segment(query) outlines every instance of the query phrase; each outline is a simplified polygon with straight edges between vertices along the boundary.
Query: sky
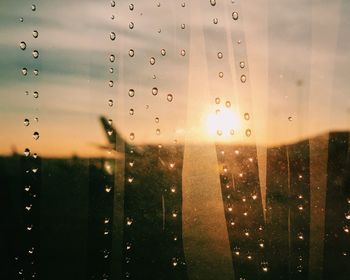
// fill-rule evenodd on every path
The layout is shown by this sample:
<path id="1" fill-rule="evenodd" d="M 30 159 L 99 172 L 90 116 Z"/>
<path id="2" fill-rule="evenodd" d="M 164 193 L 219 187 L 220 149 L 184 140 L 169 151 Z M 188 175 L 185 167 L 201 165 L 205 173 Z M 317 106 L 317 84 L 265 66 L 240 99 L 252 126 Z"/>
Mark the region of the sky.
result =
<path id="1" fill-rule="evenodd" d="M 29 148 L 44 156 L 97 156 L 106 153 L 97 146 L 106 144 L 107 140 L 99 120 L 101 114 L 110 119 L 124 138 L 139 144 L 153 144 L 173 142 L 190 143 L 235 142 L 264 145 L 277 145 L 315 136 L 329 131 L 350 129 L 350 106 L 348 75 L 350 68 L 350 34 L 349 21 L 350 3 L 345 0 L 324 1 L 319 0 L 309 1 L 273 0 L 245 1 L 217 0 L 214 7 L 207 1 L 200 1 L 197 10 L 191 8 L 191 1 L 116 1 L 114 8 L 110 1 L 64 1 L 60 0 L 24 2 L 19 0 L 2 0 L 0 4 L 0 126 L 0 155 Z M 33 50 L 39 51 L 39 58 L 33 58 Z M 20 70 L 25 67 L 29 71 L 25 77 Z M 33 140 L 33 132 L 39 132 L 39 139 Z M 26 49 L 21 51 L 20 42 L 26 42 Z M 33 37 L 33 30 L 38 31 L 38 38 Z M 114 62 L 109 61 L 111 53 L 115 56 Z M 152 88 L 157 88 L 157 95 L 152 94 Z M 29 126 L 24 125 L 24 119 L 29 119 Z M 32 72 L 36 69 L 40 72 L 36 77 Z M 32 95 L 36 90 L 39 94 L 37 99 Z M 115 32 L 115 39 L 111 40 L 111 32 Z M 128 96 L 131 88 L 135 96 Z M 109 106 L 109 100 L 113 100 L 113 106 Z M 232 18 L 235 11 L 238 19 Z"/>

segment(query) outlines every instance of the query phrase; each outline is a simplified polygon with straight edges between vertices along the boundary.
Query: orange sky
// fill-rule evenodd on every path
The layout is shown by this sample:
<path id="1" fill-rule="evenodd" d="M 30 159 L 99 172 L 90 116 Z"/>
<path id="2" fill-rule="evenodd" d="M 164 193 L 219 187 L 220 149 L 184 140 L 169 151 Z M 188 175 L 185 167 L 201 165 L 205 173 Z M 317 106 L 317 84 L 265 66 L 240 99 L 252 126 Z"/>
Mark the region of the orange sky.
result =
<path id="1" fill-rule="evenodd" d="M 152 3 L 135 3 L 135 10 L 130 10 L 127 3 L 120 3 L 112 21 L 110 7 L 91 1 L 82 6 L 77 3 L 59 6 L 59 0 L 44 4 L 34 13 L 12 3 L 13 9 L 1 9 L 1 51 L 7 55 L 1 57 L 0 116 L 0 154 L 8 154 L 14 149 L 21 153 L 27 146 L 45 156 L 88 156 L 105 155 L 96 145 L 105 145 L 107 140 L 98 119 L 102 115 L 113 119 L 113 123 L 127 140 L 131 132 L 135 134 L 135 143 L 159 143 L 172 141 L 204 143 L 215 141 L 232 141 L 268 145 L 284 143 L 334 130 L 349 130 L 349 107 L 347 74 L 350 66 L 348 43 L 348 4 L 341 8 L 339 2 L 311 4 L 290 2 L 271 6 L 260 3 L 242 3 L 234 8 L 230 3 L 219 2 L 215 7 L 203 2 L 199 14 L 192 14 L 189 3 L 184 8 L 174 3 L 162 3 L 160 7 Z M 232 20 L 232 9 L 239 9 L 239 20 Z M 13 22 L 9 19 L 23 15 L 24 23 Z M 27 49 L 23 51 L 18 47 L 21 41 L 26 41 Z M 20 69 L 25 66 L 29 71 L 28 76 L 21 75 Z M 34 60 L 31 52 L 39 49 L 40 57 Z M 31 137 L 36 130 L 41 137 L 36 141 Z M 39 37 L 34 39 L 31 32 L 35 29 L 39 31 Z M 109 38 L 111 30 L 117 34 L 116 41 Z M 22 124 L 25 118 L 31 120 L 28 128 Z M 135 90 L 135 96 L 128 97 L 129 88 Z M 110 53 L 116 56 L 114 63 L 109 61 Z M 33 98 L 33 91 L 40 92 L 39 98 Z M 39 69 L 39 76 L 33 76 L 33 69 Z M 153 87 L 158 88 L 158 95 L 152 95 Z M 166 98 L 170 93 L 174 97 L 170 103 Z M 134 57 L 129 56 L 129 49 L 134 49 Z M 114 101 L 113 107 L 107 106 L 110 99 Z M 150 64 L 151 56 L 155 58 L 155 65 Z M 321 17 L 326 12 L 334 16 Z M 130 109 L 134 109 L 134 115 L 129 115 Z M 113 87 L 109 87 L 109 81 L 113 81 Z M 135 25 L 129 29 L 130 21 Z M 242 74 L 247 81 L 242 82 Z M 251 136 L 245 135 L 249 129 Z M 212 19 L 218 19 L 215 25 Z"/>

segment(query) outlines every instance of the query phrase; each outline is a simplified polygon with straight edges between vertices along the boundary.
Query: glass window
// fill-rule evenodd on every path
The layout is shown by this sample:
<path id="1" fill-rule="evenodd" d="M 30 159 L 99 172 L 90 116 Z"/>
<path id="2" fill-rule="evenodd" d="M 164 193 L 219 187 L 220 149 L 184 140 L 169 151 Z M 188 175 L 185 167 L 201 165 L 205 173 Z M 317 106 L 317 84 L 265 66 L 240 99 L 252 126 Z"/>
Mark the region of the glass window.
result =
<path id="1" fill-rule="evenodd" d="M 321 1 L 264 0 L 246 1 L 237 0 L 81 1 L 56 0 L 42 1 L 1 0 L 0 5 L 0 166 L 1 260 L 0 279 L 189 279 L 348 279 L 350 274 L 350 161 L 349 152 L 350 106 L 348 74 L 350 70 L 350 2 L 345 0 Z"/>

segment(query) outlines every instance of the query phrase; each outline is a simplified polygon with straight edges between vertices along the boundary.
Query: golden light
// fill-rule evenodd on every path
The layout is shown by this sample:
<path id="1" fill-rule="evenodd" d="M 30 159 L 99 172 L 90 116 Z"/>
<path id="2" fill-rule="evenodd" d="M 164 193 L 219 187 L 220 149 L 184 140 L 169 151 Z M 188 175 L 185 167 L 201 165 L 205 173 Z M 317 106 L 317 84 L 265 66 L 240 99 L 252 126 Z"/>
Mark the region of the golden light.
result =
<path id="1" fill-rule="evenodd" d="M 220 137 L 220 140 L 229 140 L 240 130 L 241 126 L 241 122 L 238 114 L 233 108 L 222 107 L 218 109 L 217 108 L 216 112 L 208 114 L 206 120 L 205 127 L 206 125 L 206 130 L 211 137 Z"/>

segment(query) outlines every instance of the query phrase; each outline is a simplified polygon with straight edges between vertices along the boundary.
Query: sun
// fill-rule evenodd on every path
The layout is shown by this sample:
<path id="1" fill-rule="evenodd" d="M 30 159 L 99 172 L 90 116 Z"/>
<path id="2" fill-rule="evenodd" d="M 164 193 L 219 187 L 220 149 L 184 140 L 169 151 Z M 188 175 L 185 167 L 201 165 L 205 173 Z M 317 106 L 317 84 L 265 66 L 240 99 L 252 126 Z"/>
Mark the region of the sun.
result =
<path id="1" fill-rule="evenodd" d="M 223 107 L 217 108 L 215 112 L 208 113 L 205 122 L 206 130 L 210 137 L 217 137 L 222 140 L 229 140 L 239 131 L 241 127 L 241 123 L 239 115 L 235 109 L 222 106 Z"/>

